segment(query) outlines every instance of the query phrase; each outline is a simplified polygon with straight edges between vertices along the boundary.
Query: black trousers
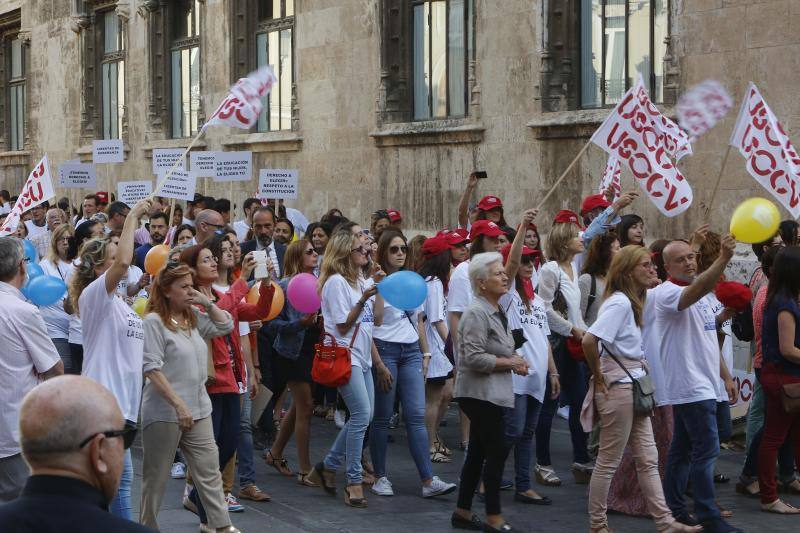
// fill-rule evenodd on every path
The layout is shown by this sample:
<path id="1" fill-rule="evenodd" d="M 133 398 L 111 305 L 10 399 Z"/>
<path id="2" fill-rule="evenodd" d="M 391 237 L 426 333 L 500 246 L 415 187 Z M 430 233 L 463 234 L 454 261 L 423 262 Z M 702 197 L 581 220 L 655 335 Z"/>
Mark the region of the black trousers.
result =
<path id="1" fill-rule="evenodd" d="M 501 513 L 500 496 L 500 488 L 504 466 L 509 450 L 505 439 L 504 408 L 490 402 L 471 398 L 459 398 L 459 405 L 470 421 L 469 439 L 467 452 L 461 475 L 457 506 L 470 511 L 474 494 L 482 478 L 484 483 L 486 514 L 496 515 Z"/>

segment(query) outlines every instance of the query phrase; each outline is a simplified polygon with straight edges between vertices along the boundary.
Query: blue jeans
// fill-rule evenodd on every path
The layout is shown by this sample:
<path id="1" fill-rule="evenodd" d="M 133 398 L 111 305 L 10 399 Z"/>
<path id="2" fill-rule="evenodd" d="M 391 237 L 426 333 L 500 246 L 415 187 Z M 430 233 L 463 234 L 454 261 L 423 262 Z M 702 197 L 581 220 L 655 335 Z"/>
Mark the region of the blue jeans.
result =
<path id="1" fill-rule="evenodd" d="M 346 463 L 346 475 L 348 484 L 360 484 L 362 480 L 362 468 L 361 464 L 363 444 L 366 431 L 372 418 L 374 403 L 374 388 L 371 370 L 353 366 L 350 381 L 345 385 L 338 387 L 339 392 L 350 412 L 350 417 L 339 433 L 324 460 L 325 469 L 336 471 Z"/>
<path id="2" fill-rule="evenodd" d="M 673 405 L 674 431 L 669 451 L 663 484 L 666 502 L 675 517 L 687 515 L 686 503 L 683 496 L 690 478 L 692 482 L 696 515 L 701 522 L 711 520 L 720 519 L 720 512 L 715 500 L 714 477 L 714 465 L 720 451 L 717 424 L 717 400 L 704 400 L 685 404 Z"/>
<path id="3" fill-rule="evenodd" d="M 125 451 L 123 469 L 117 494 L 109 505 L 109 511 L 114 515 L 129 521 L 133 520 L 132 513 L 131 490 L 133 479 L 133 469 L 130 449 Z"/>
<path id="4" fill-rule="evenodd" d="M 515 477 L 515 489 L 517 493 L 527 492 L 531 487 L 531 478 L 530 473 L 533 450 L 533 440 L 542 403 L 530 395 L 515 394 L 515 402 L 514 409 L 505 409 L 505 426 L 507 447 L 514 447 Z"/>
<path id="5" fill-rule="evenodd" d="M 731 437 L 733 432 L 730 405 L 727 401 L 722 402 L 717 402 L 716 411 L 718 434 L 719 443 L 727 442 Z"/>
<path id="6" fill-rule="evenodd" d="M 374 341 L 383 362 L 390 371 L 393 379 L 391 389 L 387 392 L 377 389 L 375 393 L 374 419 L 371 428 L 370 448 L 371 456 L 377 477 L 386 477 L 386 460 L 388 441 L 388 431 L 389 419 L 393 415 L 395 399 L 399 395 L 402 411 L 407 431 L 409 450 L 415 463 L 421 480 L 425 481 L 432 478 L 432 467 L 428 450 L 428 436 L 425 424 L 425 388 L 422 370 L 422 356 L 417 342 L 408 344 L 389 342 L 376 339 Z"/>
<path id="7" fill-rule="evenodd" d="M 242 403 L 237 450 L 237 465 L 239 476 L 239 482 L 240 488 L 255 484 L 255 467 L 253 457 L 253 447 L 251 417 L 251 410 L 252 402 L 248 391 L 242 397 Z"/>

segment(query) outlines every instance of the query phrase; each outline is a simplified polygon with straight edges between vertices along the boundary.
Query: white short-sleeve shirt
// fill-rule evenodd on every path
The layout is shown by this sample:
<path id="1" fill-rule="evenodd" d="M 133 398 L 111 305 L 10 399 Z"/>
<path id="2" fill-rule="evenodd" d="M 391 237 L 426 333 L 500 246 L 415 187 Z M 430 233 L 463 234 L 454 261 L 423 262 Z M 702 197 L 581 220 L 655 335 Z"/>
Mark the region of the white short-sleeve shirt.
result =
<path id="1" fill-rule="evenodd" d="M 474 297 L 469 277 L 469 267 L 470 261 L 466 260 L 458 265 L 451 274 L 448 293 L 448 312 L 459 312 L 464 313 L 471 303 Z"/>
<path id="2" fill-rule="evenodd" d="M 605 299 L 598 312 L 597 318 L 591 327 L 587 331 L 601 340 L 600 352 L 602 357 L 610 357 L 602 346 L 609 350 L 618 358 L 642 360 L 644 356 L 642 335 L 641 330 L 636 323 L 631 303 L 627 296 L 620 292 L 616 292 Z M 642 368 L 629 370 L 634 379 L 643 376 L 646 371 Z M 624 383 L 631 383 L 631 378 L 625 377 L 617 382 Z"/>
<path id="3" fill-rule="evenodd" d="M 367 300 L 356 322 L 344 335 L 340 334 L 336 325 L 345 323 L 350 312 L 357 304 L 362 295 L 372 284 L 371 280 L 358 279 L 358 288 L 352 287 L 343 276 L 336 274 L 326 280 L 322 290 L 322 311 L 326 333 L 333 335 L 338 345 L 344 347 L 349 346 L 355 332 L 356 323 L 360 323 L 360 327 L 351 351 L 351 365 L 363 368 L 371 368 L 371 348 L 374 322 L 373 307 L 374 297 Z"/>

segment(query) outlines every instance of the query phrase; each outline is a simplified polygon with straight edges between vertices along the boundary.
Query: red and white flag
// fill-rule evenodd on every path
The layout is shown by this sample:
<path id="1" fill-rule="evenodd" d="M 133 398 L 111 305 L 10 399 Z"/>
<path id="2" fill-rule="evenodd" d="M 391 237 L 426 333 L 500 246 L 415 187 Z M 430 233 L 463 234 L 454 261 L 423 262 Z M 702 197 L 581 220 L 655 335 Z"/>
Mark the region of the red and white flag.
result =
<path id="1" fill-rule="evenodd" d="M 689 208 L 693 199 L 692 188 L 670 158 L 678 159 L 691 153 L 691 145 L 688 135 L 657 109 L 648 96 L 640 75 L 636 83 L 623 97 L 621 101 L 590 139 L 608 153 L 611 158 L 616 158 L 630 170 L 635 180 L 661 212 L 668 217 L 676 216 Z"/>
<path id="2" fill-rule="evenodd" d="M 609 156 L 601 182 L 599 189 L 599 193 L 605 196 L 608 196 L 608 192 L 611 191 L 615 200 L 619 198 L 621 194 L 621 173 L 622 169 L 619 158 L 613 156 Z"/>
<path id="3" fill-rule="evenodd" d="M 755 86 L 751 83 L 740 108 L 739 115 L 730 142 L 733 147 L 737 148 L 746 160 L 746 168 L 750 175 L 772 194 L 796 219 L 800 214 L 800 157 L 777 119 Z"/>
<path id="4" fill-rule="evenodd" d="M 255 125 L 263 109 L 262 99 L 269 93 L 276 80 L 273 70 L 270 66 L 264 66 L 251 73 L 245 78 L 240 78 L 230 90 L 228 94 L 208 120 L 203 126 L 203 130 L 212 125 L 220 125 L 248 129 Z"/>
<path id="5" fill-rule="evenodd" d="M 685 129 L 692 138 L 696 138 L 704 134 L 718 122 L 725 117 L 733 105 L 733 101 L 724 87 L 716 80 L 707 80 L 694 86 L 681 96 L 676 106 L 676 112 L 680 126 Z"/>
<path id="6" fill-rule="evenodd" d="M 55 191 L 51 176 L 47 155 L 46 154 L 34 168 L 28 177 L 16 203 L 0 228 L 0 236 L 7 236 L 16 231 L 21 215 L 25 212 L 49 200 L 55 196 Z"/>

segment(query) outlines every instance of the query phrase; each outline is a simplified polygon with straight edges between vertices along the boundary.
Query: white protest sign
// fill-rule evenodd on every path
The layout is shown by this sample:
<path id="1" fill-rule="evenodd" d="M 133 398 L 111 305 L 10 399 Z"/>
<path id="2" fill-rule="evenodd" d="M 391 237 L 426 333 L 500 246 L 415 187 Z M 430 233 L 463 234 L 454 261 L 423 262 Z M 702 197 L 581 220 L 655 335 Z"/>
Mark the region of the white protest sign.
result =
<path id="1" fill-rule="evenodd" d="M 171 168 L 172 168 L 176 161 L 180 160 L 184 152 L 183 148 L 170 148 L 166 149 L 153 149 L 152 154 L 152 170 L 155 175 L 163 174 Z M 181 170 L 185 170 L 185 161 L 180 161 L 176 169 Z"/>
<path id="2" fill-rule="evenodd" d="M 93 164 L 104 163 L 117 163 L 124 162 L 124 149 L 122 139 L 112 139 L 108 140 L 93 140 Z"/>
<path id="3" fill-rule="evenodd" d="M 97 189 L 97 177 L 94 165 L 74 162 L 64 162 L 59 167 L 59 187 L 66 188 L 79 188 Z"/>
<path id="4" fill-rule="evenodd" d="M 232 181 L 247 181 L 251 179 L 252 175 L 252 152 L 245 151 L 243 152 L 221 152 L 217 153 L 214 164 L 215 168 L 214 181 L 221 181 L 225 182 Z"/>
<path id="5" fill-rule="evenodd" d="M 155 194 L 159 196 L 181 200 L 189 201 L 193 200 L 196 186 L 196 176 L 193 171 L 175 170 L 161 185 Z M 161 182 L 166 171 L 159 176 L 159 182 Z"/>
<path id="6" fill-rule="evenodd" d="M 197 177 L 215 177 L 215 162 L 218 154 L 223 152 L 205 151 L 192 151 L 190 154 L 191 170 L 195 173 Z"/>
<path id="7" fill-rule="evenodd" d="M 117 197 L 119 201 L 123 202 L 131 207 L 141 200 L 146 198 L 151 194 L 153 185 L 151 181 L 147 180 L 145 181 L 131 181 L 119 182 L 118 185 Z"/>
<path id="8" fill-rule="evenodd" d="M 259 183 L 258 196 L 269 199 L 298 199 L 298 170 L 272 169 L 261 169 L 259 175 Z"/>

